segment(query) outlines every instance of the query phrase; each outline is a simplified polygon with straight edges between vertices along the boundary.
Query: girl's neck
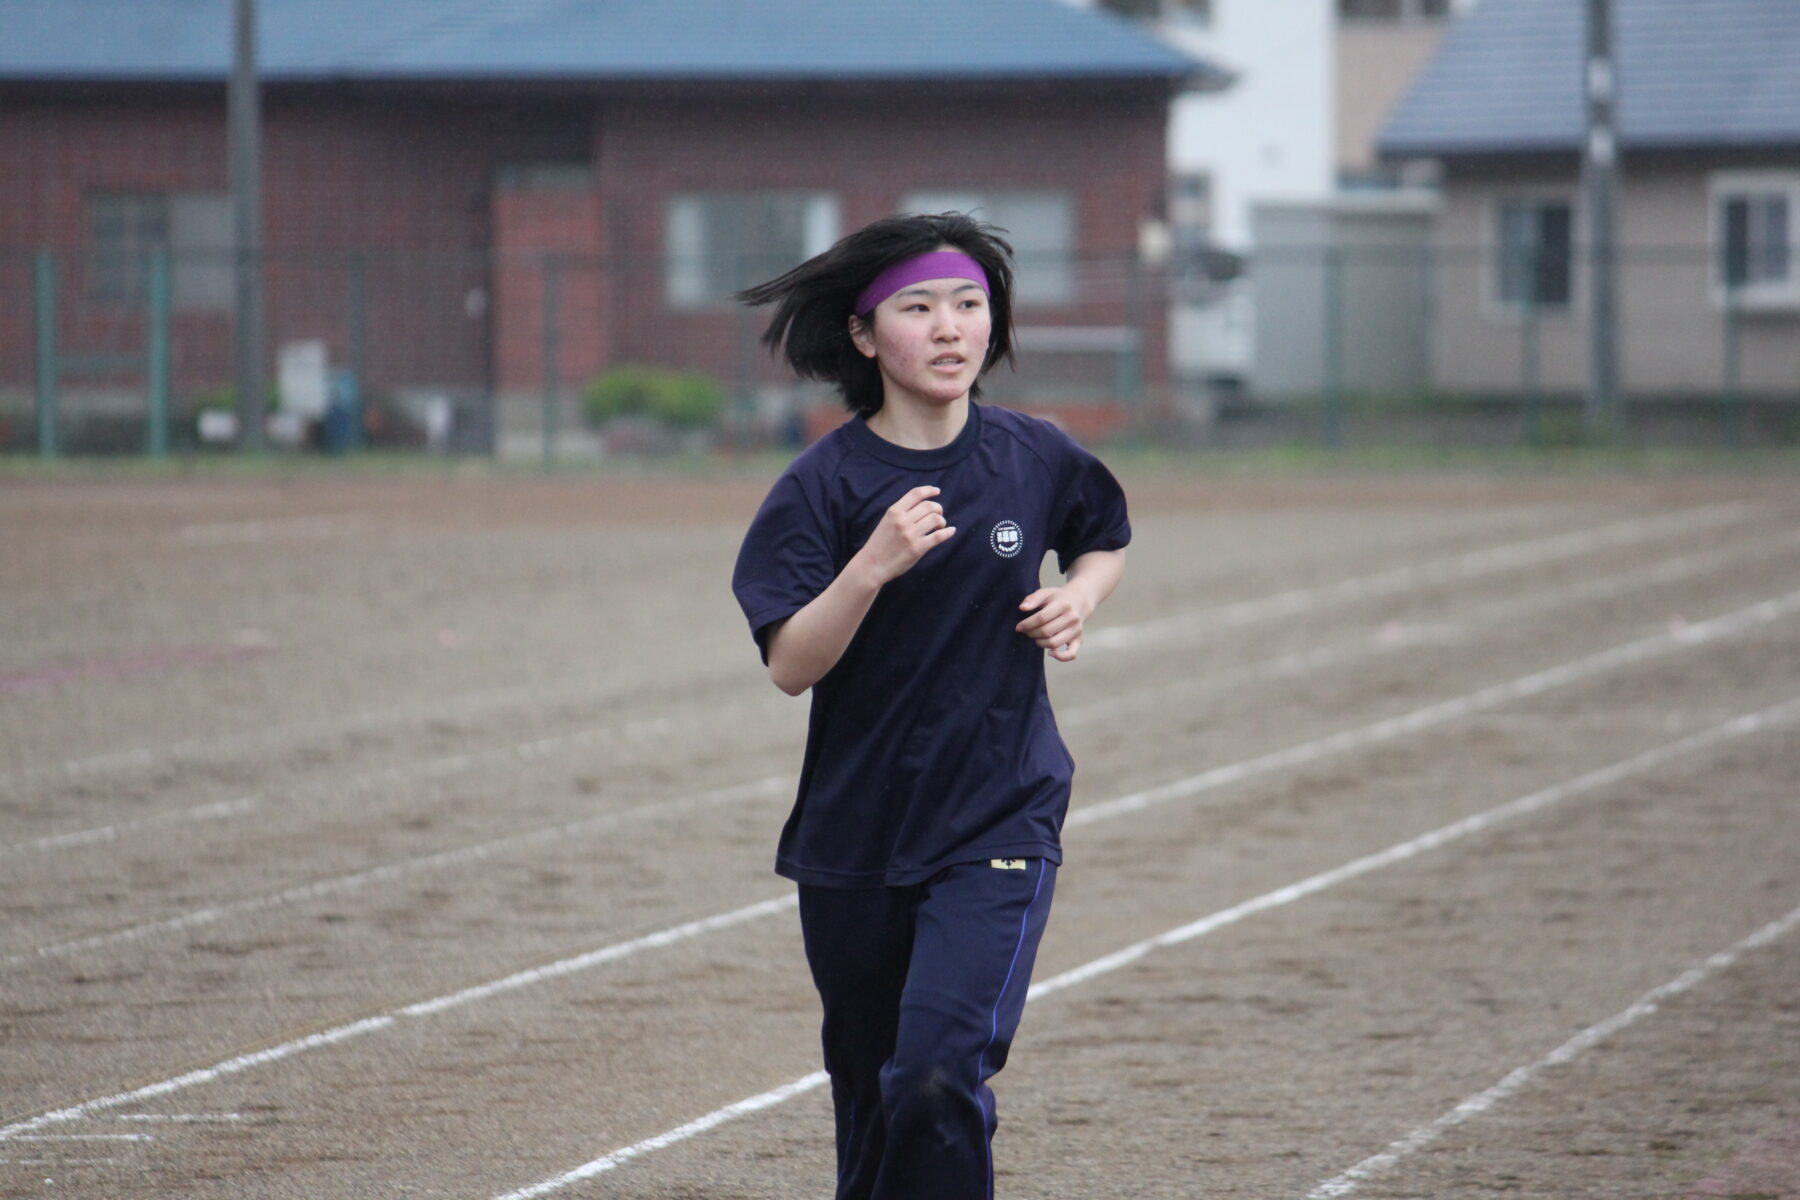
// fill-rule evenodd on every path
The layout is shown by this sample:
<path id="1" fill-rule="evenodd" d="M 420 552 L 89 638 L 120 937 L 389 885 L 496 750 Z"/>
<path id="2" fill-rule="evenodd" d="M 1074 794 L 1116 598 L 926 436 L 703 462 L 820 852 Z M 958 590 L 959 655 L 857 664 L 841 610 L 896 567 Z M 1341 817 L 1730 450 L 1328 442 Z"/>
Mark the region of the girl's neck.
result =
<path id="1" fill-rule="evenodd" d="M 895 401 L 893 397 L 886 397 L 882 408 L 866 419 L 866 426 L 884 440 L 907 449 L 926 450 L 939 449 L 952 443 L 965 427 L 969 414 L 969 399 L 966 395 L 947 404 L 926 406 Z"/>

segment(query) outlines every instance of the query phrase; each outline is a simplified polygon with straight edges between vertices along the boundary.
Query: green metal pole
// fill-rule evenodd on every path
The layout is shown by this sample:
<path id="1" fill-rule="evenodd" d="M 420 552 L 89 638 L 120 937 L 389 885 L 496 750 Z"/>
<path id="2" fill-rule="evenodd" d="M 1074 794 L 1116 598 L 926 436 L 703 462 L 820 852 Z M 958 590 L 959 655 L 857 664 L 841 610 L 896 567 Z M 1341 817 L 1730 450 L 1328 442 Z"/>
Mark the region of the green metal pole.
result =
<path id="1" fill-rule="evenodd" d="M 1145 432 L 1146 418 L 1143 401 L 1144 384 L 1141 285 L 1137 255 L 1133 253 L 1125 259 L 1125 291 L 1123 311 L 1123 323 L 1126 330 L 1126 340 L 1120 347 L 1115 372 L 1115 386 L 1120 402 L 1125 409 L 1129 428 L 1140 434 Z"/>
<path id="2" fill-rule="evenodd" d="M 35 274 L 37 425 L 39 452 L 42 457 L 53 458 L 58 454 L 56 419 L 58 382 L 56 324 L 57 313 L 55 256 L 51 250 L 41 248 L 36 255 Z"/>
<path id="3" fill-rule="evenodd" d="M 1524 290 L 1521 308 L 1521 386 L 1524 411 L 1524 437 L 1529 444 L 1537 444 L 1541 438 L 1541 396 L 1538 311 L 1536 299 L 1537 262 L 1535 250 L 1528 249 L 1524 256 Z"/>
<path id="4" fill-rule="evenodd" d="M 1343 445 L 1344 393 L 1343 369 L 1342 250 L 1333 245 L 1324 250 L 1325 318 L 1324 322 L 1325 384 L 1324 440 L 1327 447 L 1335 449 Z"/>
<path id="5" fill-rule="evenodd" d="M 169 249 L 162 247 L 153 251 L 149 262 L 148 399 L 149 403 L 147 447 L 150 459 L 161 459 L 167 457 L 169 444 L 170 376 L 170 343 L 171 267 Z"/>
<path id="6" fill-rule="evenodd" d="M 349 338 L 350 394 L 348 398 L 349 424 L 346 448 L 352 451 L 363 450 L 365 441 L 364 414 L 367 307 L 367 266 L 363 251 L 354 251 L 350 257 Z"/>
<path id="7" fill-rule="evenodd" d="M 1745 407 L 1741 384 L 1741 314 L 1738 286 L 1728 276 L 1725 287 L 1724 342 L 1725 367 L 1723 413 L 1727 448 L 1734 450 L 1742 449 L 1745 439 Z"/>
<path id="8" fill-rule="evenodd" d="M 558 310 L 560 286 L 560 259 L 554 255 L 547 255 L 544 264 L 544 290 L 542 307 L 543 337 L 543 458 L 546 468 L 554 463 L 559 421 L 560 336 Z"/>

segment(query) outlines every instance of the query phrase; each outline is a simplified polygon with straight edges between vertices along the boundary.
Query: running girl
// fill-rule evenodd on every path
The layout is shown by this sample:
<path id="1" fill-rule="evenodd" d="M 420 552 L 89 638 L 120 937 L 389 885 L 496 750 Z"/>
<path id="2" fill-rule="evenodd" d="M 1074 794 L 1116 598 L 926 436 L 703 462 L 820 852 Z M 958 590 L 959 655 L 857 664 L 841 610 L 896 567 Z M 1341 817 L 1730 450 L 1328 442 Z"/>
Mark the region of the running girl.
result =
<path id="1" fill-rule="evenodd" d="M 732 585 L 775 684 L 791 695 L 814 692 L 797 800 L 778 842 L 777 872 L 797 882 L 805 951 L 823 1006 L 823 1047 L 837 1117 L 838 1200 L 989 1200 L 993 1188 L 991 1141 L 997 1122 L 989 1080 L 1006 1062 L 1052 897 L 1073 766 L 1052 719 L 1043 656 L 1074 661 L 1091 615 L 1121 579 L 1130 532 L 1123 492 L 1103 464 L 1047 422 L 977 403 L 981 373 L 1012 354 L 1010 247 L 992 227 L 952 212 L 879 220 L 779 278 L 739 294 L 745 303 L 776 306 L 763 340 L 803 376 L 835 384 L 855 417 L 797 457 L 772 488 L 743 541 Z M 1054 550 L 1064 582 L 1040 588 L 1040 563 Z"/>

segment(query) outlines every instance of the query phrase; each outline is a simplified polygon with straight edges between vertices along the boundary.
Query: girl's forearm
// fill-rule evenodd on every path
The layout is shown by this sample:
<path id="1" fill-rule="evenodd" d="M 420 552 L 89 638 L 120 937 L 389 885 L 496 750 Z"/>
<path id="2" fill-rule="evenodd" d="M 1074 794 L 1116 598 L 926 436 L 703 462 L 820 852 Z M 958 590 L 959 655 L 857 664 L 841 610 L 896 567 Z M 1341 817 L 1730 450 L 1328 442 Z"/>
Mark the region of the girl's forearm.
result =
<path id="1" fill-rule="evenodd" d="M 824 677 L 837 663 L 855 635 L 882 585 L 855 560 L 821 593 L 773 630 L 768 640 L 768 665 L 773 682 L 784 692 L 797 697 Z"/>
<path id="2" fill-rule="evenodd" d="M 1090 602 L 1088 610 L 1089 614 L 1110 596 L 1121 580 L 1125 567 L 1125 550 L 1091 551 L 1074 560 L 1065 576 L 1065 587 L 1078 587 Z"/>

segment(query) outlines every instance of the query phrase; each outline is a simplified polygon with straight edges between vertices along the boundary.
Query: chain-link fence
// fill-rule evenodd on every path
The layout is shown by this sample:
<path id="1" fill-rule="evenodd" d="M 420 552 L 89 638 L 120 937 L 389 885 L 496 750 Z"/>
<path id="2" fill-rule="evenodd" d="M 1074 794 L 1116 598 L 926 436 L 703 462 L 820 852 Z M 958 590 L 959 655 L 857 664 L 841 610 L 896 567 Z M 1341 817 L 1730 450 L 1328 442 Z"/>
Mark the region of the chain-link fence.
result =
<path id="1" fill-rule="evenodd" d="M 1590 341 L 1582 263 L 1502 257 L 1487 248 L 1276 245 L 1245 256 L 1195 252 L 1152 268 L 1132 257 L 1021 263 L 1016 312 L 1018 367 L 995 369 L 983 383 L 987 399 L 1052 415 L 1086 439 L 1123 435 L 1226 447 L 1286 442 L 1505 445 L 1608 441 L 1744 446 L 1800 443 L 1800 284 L 1793 274 L 1748 278 L 1703 248 L 1639 248 L 1620 251 L 1618 353 L 1624 385 L 1615 410 L 1596 412 L 1585 390 Z M 801 444 L 842 417 L 823 387 L 794 380 L 759 343 L 764 315 L 730 303 L 730 288 L 776 273 L 783 264 L 348 250 L 270 256 L 263 262 L 270 445 L 333 452 L 381 448 L 559 458 L 686 447 Z M 69 252 L 0 252 L 0 447 L 15 454 L 163 454 L 228 449 L 242 441 L 232 380 L 233 264 L 226 255 L 100 261 Z"/>

